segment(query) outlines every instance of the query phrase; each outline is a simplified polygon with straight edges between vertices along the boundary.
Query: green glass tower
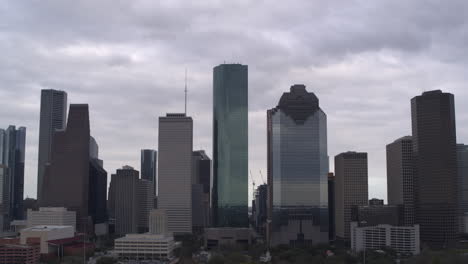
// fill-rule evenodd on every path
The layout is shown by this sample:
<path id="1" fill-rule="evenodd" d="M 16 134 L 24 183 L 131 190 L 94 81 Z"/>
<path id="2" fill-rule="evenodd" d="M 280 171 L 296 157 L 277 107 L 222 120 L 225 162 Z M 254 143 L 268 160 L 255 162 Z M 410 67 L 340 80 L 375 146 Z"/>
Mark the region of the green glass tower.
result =
<path id="1" fill-rule="evenodd" d="M 219 227 L 248 227 L 248 69 L 247 65 L 235 64 L 223 64 L 214 68 L 213 75 L 213 188 L 212 192 L 213 222 L 214 226 Z"/>

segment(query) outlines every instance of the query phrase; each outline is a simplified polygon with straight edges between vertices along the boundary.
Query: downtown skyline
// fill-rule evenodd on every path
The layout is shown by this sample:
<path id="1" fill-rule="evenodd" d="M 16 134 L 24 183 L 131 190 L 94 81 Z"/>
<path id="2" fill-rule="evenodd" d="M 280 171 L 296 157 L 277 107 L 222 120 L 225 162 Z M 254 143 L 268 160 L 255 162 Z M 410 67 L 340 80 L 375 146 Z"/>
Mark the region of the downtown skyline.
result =
<path id="1" fill-rule="evenodd" d="M 250 14 L 249 19 L 255 26 L 251 30 L 259 36 L 259 41 L 249 38 L 243 43 L 243 37 L 232 33 L 240 33 L 240 26 L 235 27 L 229 36 L 243 44 L 240 49 L 224 54 L 214 50 L 212 54 L 201 53 L 208 58 L 199 61 L 196 48 L 189 53 L 179 43 L 164 55 L 160 53 L 176 40 L 154 38 L 149 41 L 140 36 L 133 42 L 117 38 L 117 33 L 109 32 L 100 38 L 88 30 L 79 31 L 78 25 L 69 25 L 79 38 L 67 38 L 62 27 L 41 22 L 42 29 L 58 27 L 49 40 L 37 36 L 37 44 L 21 43 L 14 47 L 24 52 L 0 62 L 1 77 L 0 102 L 3 106 L 0 117 L 0 128 L 10 125 L 25 126 L 28 130 L 26 150 L 25 196 L 36 197 L 40 89 L 55 89 L 67 91 L 69 103 L 89 103 L 92 133 L 98 141 L 105 169 L 110 173 L 127 164 L 139 170 L 140 150 L 146 148 L 157 149 L 158 129 L 157 118 L 168 112 L 183 112 L 184 69 L 188 67 L 188 113 L 194 121 L 194 150 L 203 149 L 212 157 L 212 67 L 223 62 L 240 62 L 249 66 L 249 166 L 258 185 L 262 183 L 258 170 L 266 174 L 266 110 L 276 105 L 278 96 L 295 83 L 303 83 L 320 98 L 321 107 L 327 113 L 329 157 L 350 150 L 369 152 L 369 197 L 386 198 L 386 171 L 385 146 L 402 136 L 411 134 L 410 99 L 426 90 L 442 89 L 455 95 L 458 143 L 468 143 L 468 106 L 462 104 L 468 96 L 464 66 L 468 60 L 461 55 L 451 60 L 437 51 L 445 42 L 441 32 L 450 25 L 440 25 L 442 29 L 433 28 L 431 32 L 435 38 L 430 42 L 412 38 L 413 43 L 400 43 L 398 36 L 392 34 L 391 28 L 385 30 L 388 46 L 376 44 L 358 48 L 350 44 L 364 44 L 381 36 L 374 30 L 360 43 L 350 33 L 344 36 L 352 48 L 337 46 L 339 56 L 323 52 L 332 58 L 324 58 L 319 54 L 305 55 L 313 49 L 304 47 L 312 37 L 302 39 L 298 36 L 283 36 L 303 49 L 291 49 L 280 40 L 267 42 L 268 37 L 260 33 L 274 31 L 261 28 L 261 22 L 254 23 Z M 203 39 L 189 34 L 183 37 L 200 45 L 223 31 L 214 27 L 212 34 Z M 318 50 L 325 45 L 338 45 L 340 41 L 329 36 L 319 45 L 311 45 Z M 29 36 L 19 28 L 16 33 L 2 32 L 13 39 L 21 40 L 21 36 Z M 11 43 L 1 40 L 0 45 L 8 55 L 13 48 Z M 17 63 L 26 62 L 34 59 L 38 64 L 17 68 Z M 457 29 L 466 30 L 466 20 L 455 21 Z M 27 10 L 35 20 L 42 9 Z M 15 22 L 15 12 L 8 14 L 6 21 Z M 83 6 L 78 6 L 75 15 L 80 16 L 84 11 Z M 263 48 L 266 56 L 253 54 Z M 273 18 L 261 17 L 259 21 L 269 21 Z M 229 45 L 227 39 L 221 39 L 223 45 Z M 11 69 L 18 71 L 17 75 L 6 70 Z M 97 14 L 89 14 L 100 22 Z M 347 10 L 359 12 L 347 5 Z M 422 22 L 409 19 L 408 23 Z M 170 58 L 177 55 L 175 63 Z M 335 168 L 331 158 L 330 168 Z M 195 17 L 189 17 L 188 22 L 193 21 Z M 140 14 L 145 11 L 135 8 Z M 109 11 L 119 14 L 114 8 Z M 249 197 L 252 192 L 249 182 Z M 51 71 L 40 68 L 51 67 Z M 328 18 L 336 18 L 328 13 Z M 263 59 L 271 55 L 273 59 Z M 377 11 L 384 7 L 375 7 Z"/>

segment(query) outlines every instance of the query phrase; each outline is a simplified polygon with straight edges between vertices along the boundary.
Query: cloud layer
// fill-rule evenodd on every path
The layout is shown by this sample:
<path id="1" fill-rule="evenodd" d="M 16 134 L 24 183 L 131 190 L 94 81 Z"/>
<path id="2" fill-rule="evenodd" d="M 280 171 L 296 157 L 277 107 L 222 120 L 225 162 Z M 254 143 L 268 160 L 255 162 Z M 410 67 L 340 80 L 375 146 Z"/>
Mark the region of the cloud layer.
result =
<path id="1" fill-rule="evenodd" d="M 46 0 L 19 1 L 9 0 L 0 2 L 0 48 L 2 55 L 0 62 L 0 128 L 10 124 L 27 127 L 27 154 L 25 195 L 35 198 L 36 190 L 40 90 L 46 88 L 65 90 L 71 103 L 88 103 L 90 107 L 91 129 L 100 147 L 100 155 L 109 174 L 126 163 L 139 169 L 139 150 L 143 148 L 157 148 L 157 117 L 169 112 L 183 112 L 184 70 L 188 68 L 189 100 L 189 113 L 194 119 L 194 149 L 206 149 L 211 155 L 212 67 L 224 62 L 238 62 L 249 65 L 249 143 L 250 166 L 257 184 L 261 183 L 259 169 L 266 175 L 266 110 L 276 105 L 282 93 L 295 83 L 302 83 L 319 97 L 321 106 L 328 116 L 330 167 L 333 171 L 333 156 L 348 149 L 369 152 L 369 185 L 371 197 L 386 198 L 385 145 L 402 136 L 410 134 L 410 99 L 425 90 L 439 89 L 456 94 L 458 142 L 468 142 L 468 93 L 467 84 L 468 1 L 301 1 L 297 0 L 274 2 L 262 0 L 220 1 L 145 1 L 86 0 L 76 1 Z"/>

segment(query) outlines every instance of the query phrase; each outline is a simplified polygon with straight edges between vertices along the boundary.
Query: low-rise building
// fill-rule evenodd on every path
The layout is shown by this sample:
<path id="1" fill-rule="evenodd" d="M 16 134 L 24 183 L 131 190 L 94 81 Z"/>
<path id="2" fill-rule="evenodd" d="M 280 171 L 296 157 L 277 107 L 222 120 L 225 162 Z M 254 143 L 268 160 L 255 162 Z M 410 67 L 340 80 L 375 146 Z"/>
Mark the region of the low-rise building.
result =
<path id="1" fill-rule="evenodd" d="M 15 244 L 5 244 L 0 246 L 0 264 L 9 264 L 13 263 L 18 264 L 35 264 L 39 263 L 40 256 L 40 252 L 39 245 L 31 245 L 25 244 L 27 245 Z"/>
<path id="2" fill-rule="evenodd" d="M 27 226 L 30 227 L 38 226 L 42 225 L 47 226 L 73 226 L 74 230 L 76 227 L 76 212 L 72 211 L 68 211 L 65 207 L 41 207 L 36 211 L 28 209 L 27 214 Z"/>
<path id="3" fill-rule="evenodd" d="M 119 257 L 120 259 L 129 260 L 147 260 L 168 259 L 173 256 L 173 252 L 176 246 L 173 236 L 163 235 L 165 234 L 153 234 L 147 233 L 145 234 L 128 234 L 121 238 L 115 239 L 114 251 Z"/>
<path id="4" fill-rule="evenodd" d="M 420 240 L 419 225 L 409 226 L 394 226 L 385 224 L 373 226 L 359 226 L 357 222 L 351 222 L 351 247 L 354 252 L 361 252 L 365 250 L 374 249 L 372 250 L 382 249 L 388 247 L 393 249 L 403 255 L 418 255 L 420 252 Z"/>
<path id="5" fill-rule="evenodd" d="M 49 247 L 48 241 L 53 240 L 68 238 L 74 237 L 74 233 L 75 229 L 73 226 L 46 226 L 44 225 L 40 226 L 36 226 L 24 229 L 20 233 L 20 244 L 26 244 L 28 238 L 40 238 L 40 254 L 48 254 L 54 251 L 54 247 Z"/>

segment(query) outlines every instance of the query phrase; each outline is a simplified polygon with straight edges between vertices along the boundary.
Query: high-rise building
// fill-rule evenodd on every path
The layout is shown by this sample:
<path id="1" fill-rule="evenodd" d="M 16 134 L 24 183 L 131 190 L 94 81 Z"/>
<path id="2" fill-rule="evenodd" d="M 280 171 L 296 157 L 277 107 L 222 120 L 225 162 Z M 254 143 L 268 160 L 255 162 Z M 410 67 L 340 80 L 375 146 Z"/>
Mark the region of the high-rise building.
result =
<path id="1" fill-rule="evenodd" d="M 200 230 L 206 227 L 210 226 L 210 204 L 211 164 L 211 160 L 206 154 L 204 150 L 201 150 L 193 152 L 192 187 L 192 219 L 193 230 Z"/>
<path id="2" fill-rule="evenodd" d="M 457 174 L 458 178 L 457 184 L 458 188 L 458 197 L 459 219 L 459 233 L 464 234 L 468 234 L 468 145 L 461 144 L 457 144 L 457 162 L 458 170 Z"/>
<path id="3" fill-rule="evenodd" d="M 169 232 L 176 234 L 181 234 L 192 233 L 192 171 L 193 131 L 193 122 L 191 117 L 187 117 L 185 114 L 169 114 L 159 118 L 159 134 L 158 177 L 158 209 L 164 209 L 167 214 Z"/>
<path id="4" fill-rule="evenodd" d="M 403 205 L 362 205 L 360 206 L 353 206 L 352 211 L 351 222 L 357 222 L 363 226 L 375 226 L 381 224 L 388 224 L 394 226 L 403 226 Z"/>
<path id="5" fill-rule="evenodd" d="M 139 215 L 138 196 L 138 190 L 139 172 L 129 166 L 125 166 L 121 169 L 118 169 L 115 174 L 111 174 L 111 181 L 109 191 L 110 204 L 109 205 L 112 209 L 112 214 L 115 220 L 115 233 L 119 235 L 129 234 L 138 232 Z"/>
<path id="6" fill-rule="evenodd" d="M 42 207 L 64 207 L 77 213 L 77 227 L 78 231 L 85 231 L 89 232 L 91 223 L 88 200 L 90 191 L 89 186 L 90 158 L 90 137 L 89 112 L 87 104 L 71 104 L 70 107 L 67 126 L 65 130 L 61 130 L 55 131 L 52 142 L 50 161 L 45 167 L 45 172 L 43 182 L 43 190 L 39 205 Z"/>
<path id="7" fill-rule="evenodd" d="M 335 240 L 335 178 L 334 173 L 329 173 L 328 176 L 328 194 L 329 214 L 329 240 L 331 241 Z"/>
<path id="8" fill-rule="evenodd" d="M 148 220 L 150 211 L 154 209 L 154 191 L 153 189 L 154 185 L 153 181 L 143 179 L 139 179 L 137 187 L 138 211 L 138 232 L 141 233 L 148 232 L 149 226 Z"/>
<path id="9" fill-rule="evenodd" d="M 4 175 L 1 183 L 3 196 L 2 208 L 4 219 L 4 226 L 6 229 L 12 220 L 24 218 L 23 202 L 24 182 L 25 151 L 26 131 L 26 127 L 19 127 L 17 130 L 15 126 L 10 126 L 5 130 L 0 130 L 0 149 L 2 160 L 0 160 L 0 165 L 3 165 Z"/>
<path id="10" fill-rule="evenodd" d="M 263 184 L 258 186 L 255 194 L 252 207 L 253 223 L 257 233 L 262 236 L 266 236 L 267 213 L 267 202 L 268 184 Z"/>
<path id="11" fill-rule="evenodd" d="M 167 218 L 166 211 L 162 209 L 154 209 L 150 211 L 149 216 L 149 233 L 154 234 L 166 234 L 168 233 L 167 224 Z"/>
<path id="12" fill-rule="evenodd" d="M 368 204 L 368 164 L 367 153 L 357 152 L 346 152 L 335 156 L 335 230 L 337 239 L 349 241 L 350 237 L 350 225 L 352 214 L 352 210 L 353 206 L 366 205 Z"/>
<path id="13" fill-rule="evenodd" d="M 283 94 L 276 108 L 267 111 L 268 127 L 268 182 L 272 196 L 272 224 L 271 241 L 272 245 L 285 244 L 293 246 L 297 245 L 327 243 L 329 239 L 328 228 L 328 174 L 329 170 L 327 146 L 327 116 L 319 106 L 319 101 L 315 94 L 307 91 L 304 85 L 293 85 L 288 92 Z"/>
<path id="14" fill-rule="evenodd" d="M 90 167 L 89 178 L 89 198 L 88 202 L 89 210 L 89 214 L 92 218 L 94 225 L 97 225 L 107 223 L 108 219 L 107 208 L 107 171 L 104 170 L 102 160 L 95 158 L 90 160 L 89 169 Z"/>
<path id="15" fill-rule="evenodd" d="M 443 93 L 439 90 L 426 92 L 411 99 L 412 118 L 413 148 L 415 167 L 415 191 L 416 221 L 420 226 L 421 234 L 421 241 L 432 248 L 445 248 L 455 244 L 458 229 L 457 190 L 457 164 L 454 96 L 449 93 Z"/>
<path id="16" fill-rule="evenodd" d="M 386 146 L 387 164 L 387 185 L 388 205 L 404 205 L 404 224 L 410 226 L 415 223 L 414 192 L 414 177 L 413 154 L 413 142 L 412 137 L 408 136 L 396 140 L 392 143 Z"/>
<path id="17" fill-rule="evenodd" d="M 248 227 L 248 66 L 239 64 L 223 64 L 214 68 L 213 73 L 213 189 L 212 194 L 213 222 L 214 226 L 221 227 Z"/>
<path id="18" fill-rule="evenodd" d="M 155 196 L 157 193 L 157 152 L 156 150 L 148 149 L 144 149 L 142 150 L 141 151 L 141 179 L 148 180 L 152 182 L 153 184 L 153 192 Z"/>
<path id="19" fill-rule="evenodd" d="M 39 141 L 38 164 L 38 172 L 37 195 L 38 201 L 40 201 L 42 197 L 42 191 L 45 169 L 46 164 L 51 161 L 52 140 L 55 131 L 65 129 L 66 124 L 67 106 L 67 94 L 63 91 L 48 89 L 43 89 L 41 93 L 40 120 L 39 129 Z"/>

